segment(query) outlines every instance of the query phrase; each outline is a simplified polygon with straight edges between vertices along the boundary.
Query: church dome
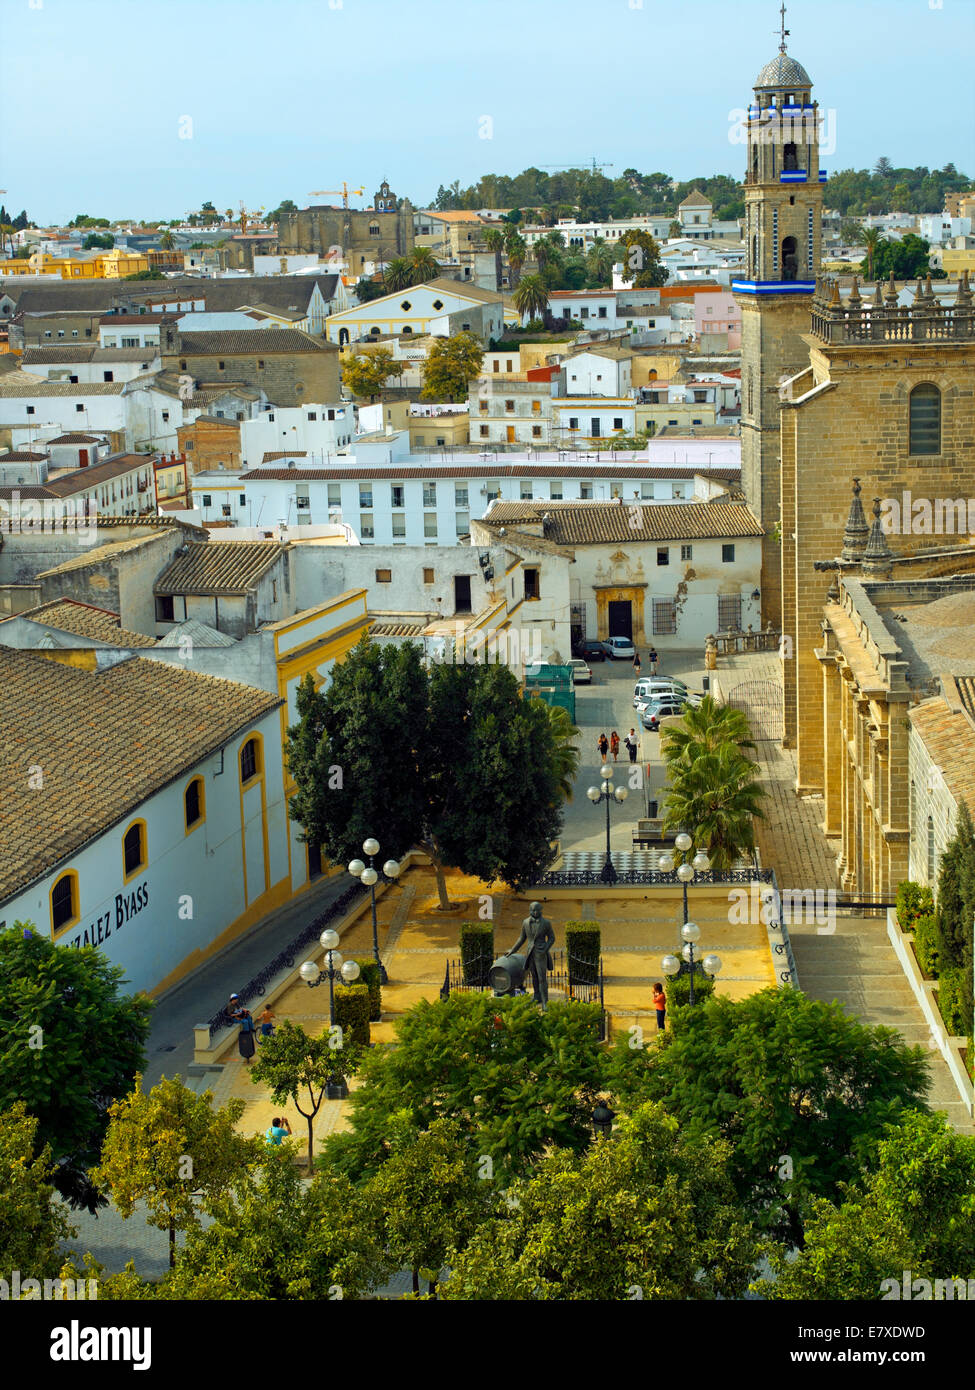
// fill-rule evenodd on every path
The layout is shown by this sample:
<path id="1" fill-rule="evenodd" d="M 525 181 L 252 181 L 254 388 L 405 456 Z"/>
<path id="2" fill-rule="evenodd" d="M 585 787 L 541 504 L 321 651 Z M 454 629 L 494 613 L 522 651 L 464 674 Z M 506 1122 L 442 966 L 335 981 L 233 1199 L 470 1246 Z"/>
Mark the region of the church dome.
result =
<path id="1" fill-rule="evenodd" d="M 755 89 L 774 89 L 802 87 L 812 87 L 811 79 L 801 64 L 784 52 L 779 52 L 774 59 L 765 65 L 760 72 L 754 84 Z"/>

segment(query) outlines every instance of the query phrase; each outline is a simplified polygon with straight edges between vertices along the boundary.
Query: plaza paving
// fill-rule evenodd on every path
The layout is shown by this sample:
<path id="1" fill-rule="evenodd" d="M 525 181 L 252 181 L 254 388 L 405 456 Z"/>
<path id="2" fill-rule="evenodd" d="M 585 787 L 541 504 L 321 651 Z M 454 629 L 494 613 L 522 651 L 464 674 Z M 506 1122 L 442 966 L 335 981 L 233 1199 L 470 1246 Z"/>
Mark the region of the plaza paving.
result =
<path id="1" fill-rule="evenodd" d="M 801 987 L 813 998 L 838 1000 L 864 1022 L 896 1027 L 908 1042 L 929 1045 L 928 1029 L 887 940 L 884 917 L 840 915 L 834 935 L 821 934 L 815 921 L 789 924 Z M 414 867 L 378 899 L 379 940 L 391 982 L 384 990 L 384 1019 L 371 1027 L 374 1042 L 392 1039 L 395 1019 L 420 998 L 437 998 L 448 959 L 457 959 L 459 923 L 478 916 L 484 885 L 456 873 L 449 874 L 450 913 L 438 911 L 433 871 Z M 596 920 L 602 929 L 607 1014 L 613 1032 L 636 1024 L 655 1029 L 649 994 L 662 955 L 679 947 L 680 894 L 665 889 L 615 896 L 595 888 L 567 896 L 548 894 L 544 905 L 562 947 L 567 919 Z M 188 1077 L 193 1025 L 208 1017 L 347 884 L 344 876 L 317 884 L 313 894 L 289 906 L 161 1001 L 154 1014 L 145 1085 L 152 1085 L 162 1074 Z M 822 833 L 822 799 L 795 797 L 795 755 L 772 742 L 761 742 L 758 753 L 767 794 L 765 819 L 756 825 L 762 865 L 774 868 L 780 888 L 835 888 L 835 848 Z M 633 673 L 628 662 L 595 664 L 593 686 L 576 688 L 582 756 L 574 798 L 567 807 L 561 844 L 564 851 L 601 854 L 605 848 L 605 808 L 590 804 L 585 789 L 599 780 L 597 738 L 616 729 L 622 739 L 632 724 L 640 736 L 639 767 L 660 778 L 659 737 L 640 730 L 632 706 Z M 764 926 L 733 926 L 729 921 L 727 894 L 690 886 L 689 912 L 702 928 L 701 946 L 723 957 L 717 992 L 738 999 L 774 981 Z M 73 1217 L 82 1229 L 74 1248 L 90 1249 L 112 1269 L 133 1257 L 140 1272 L 155 1277 L 167 1267 L 166 1233 L 149 1228 L 138 1214 L 125 1223 L 111 1209 L 99 1219 Z M 281 1109 L 265 1098 L 231 1044 L 218 1070 L 191 1084 L 211 1085 L 218 1105 L 236 1094 L 246 1101 L 241 1131 L 261 1134 Z M 327 985 L 311 989 L 298 979 L 272 1007 L 279 1021 L 288 1017 L 313 1032 L 328 1023 Z M 739 686 L 778 680 L 782 669 L 776 654 L 720 658 L 715 678 L 725 694 Z M 940 1053 L 931 1050 L 929 1104 L 944 1111 L 958 1130 L 973 1131 Z M 531 898 L 502 893 L 491 895 L 497 948 L 513 945 Z M 642 813 L 642 793 L 634 789 L 624 806 L 610 805 L 613 854 L 631 852 L 633 824 Z M 371 955 L 371 918 L 367 907 L 343 933 L 341 947 L 344 954 Z M 316 1143 L 346 1123 L 344 1102 L 324 1101 L 315 1125 Z M 662 655 L 660 669 L 700 691 L 704 667 Z M 632 773 L 623 748 L 614 781 L 626 785 Z M 290 1105 L 283 1107 L 299 1140 L 306 1124 Z M 386 1292 L 403 1291 L 399 1279 Z"/>

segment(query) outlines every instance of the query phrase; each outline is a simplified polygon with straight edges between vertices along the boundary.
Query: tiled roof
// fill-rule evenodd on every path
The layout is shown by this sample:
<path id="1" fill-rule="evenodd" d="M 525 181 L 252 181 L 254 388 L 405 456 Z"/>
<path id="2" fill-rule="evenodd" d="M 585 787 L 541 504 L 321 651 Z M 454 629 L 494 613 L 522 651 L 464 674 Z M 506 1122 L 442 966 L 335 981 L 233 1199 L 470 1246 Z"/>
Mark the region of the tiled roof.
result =
<path id="1" fill-rule="evenodd" d="M 547 512 L 549 519 L 544 525 L 544 538 L 562 546 L 588 544 L 666 540 L 722 539 L 759 537 L 764 534 L 757 519 L 747 506 L 737 503 L 683 503 L 649 504 L 618 500 L 610 502 L 580 502 L 495 503 L 488 518 L 476 523 L 494 528 L 539 523 Z M 635 526 L 630 523 L 636 518 L 640 524 Z"/>
<path id="2" fill-rule="evenodd" d="M 249 357 L 277 355 L 289 355 L 313 352 L 338 353 L 338 346 L 297 329 L 280 328 L 215 331 L 181 332 L 178 336 L 178 352 L 166 354 L 181 356 L 220 355 Z"/>
<path id="3" fill-rule="evenodd" d="M 286 548 L 275 541 L 229 542 L 192 542 L 187 547 L 185 553 L 176 556 L 154 583 L 154 594 L 210 595 L 242 594 L 254 587 L 258 581 L 279 559 Z"/>
<path id="4" fill-rule="evenodd" d="M 68 365 L 76 363 L 149 361 L 159 356 L 159 349 L 155 346 L 138 347 L 102 348 L 95 344 L 82 344 L 75 346 L 25 347 L 22 359 L 24 367 L 61 364 Z"/>
<path id="5" fill-rule="evenodd" d="M 116 613 L 72 600 L 56 600 L 22 612 L 16 616 L 84 637 L 92 638 L 99 642 L 121 647 L 153 647 L 157 644 L 154 637 L 121 629 L 120 616 Z"/>
<path id="6" fill-rule="evenodd" d="M 48 441 L 48 445 L 75 444 L 82 444 L 99 443 L 103 442 L 102 438 L 97 437 L 86 433 L 68 432 Z"/>
<path id="7" fill-rule="evenodd" d="M 417 624 L 372 621 L 369 628 L 369 637 L 395 637 L 416 639 L 422 636 L 426 625 L 422 622 Z"/>
<path id="8" fill-rule="evenodd" d="M 973 720 L 975 720 L 975 678 L 964 676 L 957 676 L 955 681 L 963 707 Z"/>
<path id="9" fill-rule="evenodd" d="M 120 382 L 85 383 L 51 382 L 18 370 L 0 377 L 0 398 L 44 397 L 76 397 L 121 395 L 124 391 L 126 383 Z"/>
<path id="10" fill-rule="evenodd" d="M 48 460 L 48 454 L 29 451 L 10 451 L 5 453 L 0 454 L 0 465 L 15 462 L 36 462 Z"/>
<path id="11" fill-rule="evenodd" d="M 100 485 L 141 469 L 152 471 L 150 456 L 143 454 L 124 454 L 114 456 L 90 466 L 71 470 L 67 475 L 49 478 L 45 485 L 53 497 L 67 497 Z"/>
<path id="12" fill-rule="evenodd" d="M 5 901 L 71 858 L 92 840 L 128 820 L 142 803 L 281 704 L 280 698 L 260 690 L 147 659 L 131 658 L 100 672 L 90 672 L 23 651 L 0 649 L 0 734 L 5 752 L 0 764 L 0 901 Z M 38 762 L 43 764 L 44 790 L 33 789 L 27 773 Z M 116 867 L 121 878 L 121 843 Z"/>
<path id="13" fill-rule="evenodd" d="M 207 311 L 216 312 L 234 310 L 259 298 L 266 303 L 306 309 L 317 283 L 326 302 L 334 297 L 338 280 L 337 274 L 274 276 L 265 277 L 245 276 L 222 279 L 177 278 L 166 282 L 122 283 L 117 280 L 103 280 L 73 283 L 65 280 L 39 285 L 24 285 L 19 277 L 8 277 L 3 286 L 16 301 L 18 310 L 30 313 L 62 311 L 108 313 L 119 298 L 131 301 L 170 302 L 177 298 L 205 299 Z"/>
<path id="14" fill-rule="evenodd" d="M 506 526 L 504 540 L 506 545 L 510 544 L 519 545 L 534 552 L 559 556 L 574 562 L 575 555 L 573 550 L 544 537 L 536 535 L 531 532 L 516 527 Z"/>
<path id="15" fill-rule="evenodd" d="M 970 810 L 975 810 L 975 723 L 970 713 L 965 711 L 955 712 L 944 698 L 939 696 L 922 702 L 908 710 L 908 716 L 935 764 L 941 769 L 949 790 L 956 801 L 967 800 Z M 961 689 L 963 683 L 967 686 L 972 685 L 971 678 L 955 678 L 964 706 L 966 698 Z"/>

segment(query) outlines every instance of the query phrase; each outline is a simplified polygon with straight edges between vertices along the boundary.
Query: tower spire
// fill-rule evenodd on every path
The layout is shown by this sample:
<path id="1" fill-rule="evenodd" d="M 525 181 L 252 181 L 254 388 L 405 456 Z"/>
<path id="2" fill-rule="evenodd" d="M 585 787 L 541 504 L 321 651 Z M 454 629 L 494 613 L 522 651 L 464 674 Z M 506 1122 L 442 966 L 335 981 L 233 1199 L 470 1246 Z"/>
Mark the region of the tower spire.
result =
<path id="1" fill-rule="evenodd" d="M 790 31 L 785 27 L 785 22 L 786 8 L 783 0 L 780 9 L 781 16 L 780 37 L 780 45 L 779 50 L 781 54 L 786 54 L 786 38 L 790 35 Z"/>

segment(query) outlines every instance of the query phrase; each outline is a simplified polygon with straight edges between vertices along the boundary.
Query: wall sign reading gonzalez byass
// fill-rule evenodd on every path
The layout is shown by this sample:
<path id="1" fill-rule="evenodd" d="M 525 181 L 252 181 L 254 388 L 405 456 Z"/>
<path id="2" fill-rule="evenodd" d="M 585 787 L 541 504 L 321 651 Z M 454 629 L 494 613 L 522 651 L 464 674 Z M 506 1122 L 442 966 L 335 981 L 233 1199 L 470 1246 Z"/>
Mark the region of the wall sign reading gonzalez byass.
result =
<path id="1" fill-rule="evenodd" d="M 149 887 L 147 881 L 130 893 L 119 893 L 115 895 L 114 912 L 110 910 L 102 914 L 87 928 L 66 944 L 73 947 L 98 946 L 110 936 L 113 927 L 117 930 L 134 917 L 149 903 Z"/>

